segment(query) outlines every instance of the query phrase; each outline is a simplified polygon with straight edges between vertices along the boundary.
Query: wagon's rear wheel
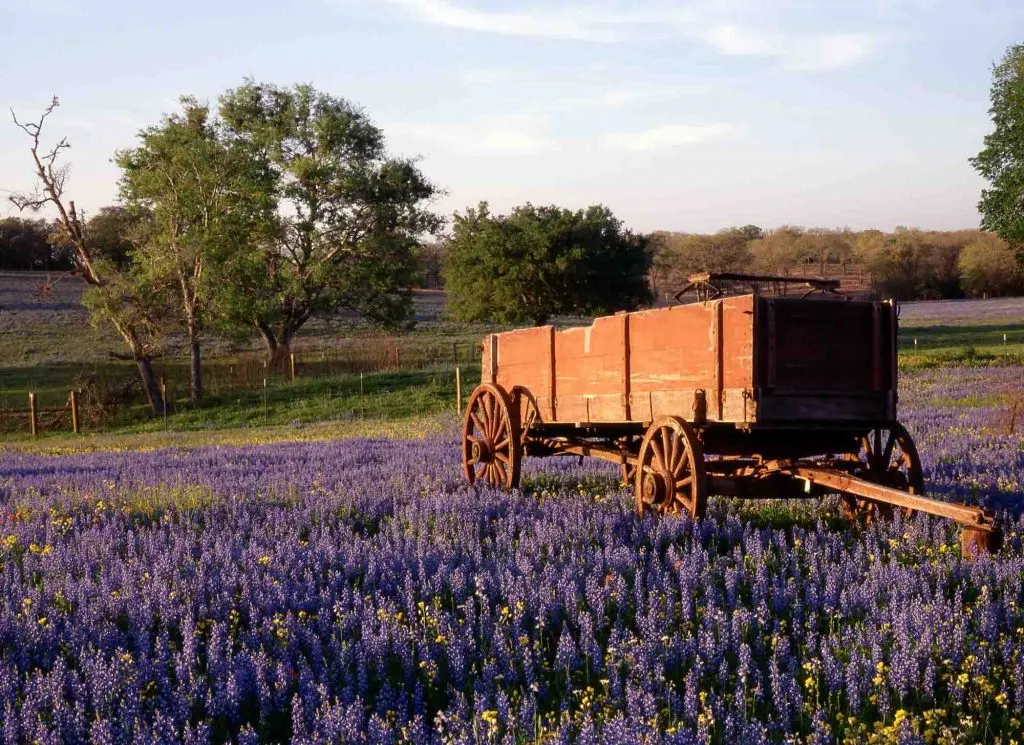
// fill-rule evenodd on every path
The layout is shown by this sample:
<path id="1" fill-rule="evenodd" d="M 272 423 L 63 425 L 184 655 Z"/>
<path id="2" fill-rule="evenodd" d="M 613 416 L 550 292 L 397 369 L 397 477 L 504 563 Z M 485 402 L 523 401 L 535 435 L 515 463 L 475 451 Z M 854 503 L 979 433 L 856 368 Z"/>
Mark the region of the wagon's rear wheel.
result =
<path id="1" fill-rule="evenodd" d="M 520 439 L 518 412 L 512 409 L 507 394 L 498 386 L 486 383 L 477 387 L 473 392 L 468 403 L 464 420 L 462 450 L 463 467 L 465 476 L 470 483 L 484 482 L 490 485 L 511 488 L 518 486 L 522 453 L 522 445 Z"/>
<path id="2" fill-rule="evenodd" d="M 637 510 L 640 515 L 651 513 L 662 515 L 679 513 L 685 510 L 694 518 L 702 518 L 706 512 L 707 492 L 705 469 L 702 449 L 694 429 L 682 418 L 671 416 L 663 416 L 654 421 L 648 429 L 641 444 L 634 477 Z"/>
<path id="3" fill-rule="evenodd" d="M 895 423 L 891 427 L 874 429 L 861 439 L 859 452 L 850 458 L 856 463 L 853 475 L 882 485 L 919 495 L 923 494 L 923 472 L 919 455 L 911 435 L 901 424 Z M 868 521 L 875 518 L 892 518 L 896 509 L 890 505 L 844 495 L 840 498 L 844 514 L 851 518 L 863 518 Z M 905 517 L 913 516 L 913 510 L 903 510 Z"/>

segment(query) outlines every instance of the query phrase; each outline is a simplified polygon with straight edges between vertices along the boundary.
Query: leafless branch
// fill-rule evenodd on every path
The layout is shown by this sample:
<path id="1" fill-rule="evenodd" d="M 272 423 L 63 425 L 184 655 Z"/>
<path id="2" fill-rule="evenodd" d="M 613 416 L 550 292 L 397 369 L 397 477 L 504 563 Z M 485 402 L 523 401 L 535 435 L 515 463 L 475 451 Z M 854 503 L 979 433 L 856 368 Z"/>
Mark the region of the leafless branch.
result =
<path id="1" fill-rule="evenodd" d="M 65 208 L 64 195 L 70 165 L 59 161 L 62 153 L 71 148 L 67 138 L 63 137 L 47 151 L 42 144 L 42 133 L 47 119 L 59 105 L 59 98 L 54 96 L 37 120 L 32 122 L 22 122 L 12 109 L 10 113 L 14 124 L 32 140 L 30 149 L 38 182 L 31 192 L 16 193 L 9 196 L 9 201 L 20 210 L 37 211 L 50 203 L 56 208 L 60 225 L 75 254 L 75 262 L 82 277 L 90 284 L 100 286 L 102 282 L 95 269 L 92 254 L 87 244 L 83 222 L 72 200 Z"/>

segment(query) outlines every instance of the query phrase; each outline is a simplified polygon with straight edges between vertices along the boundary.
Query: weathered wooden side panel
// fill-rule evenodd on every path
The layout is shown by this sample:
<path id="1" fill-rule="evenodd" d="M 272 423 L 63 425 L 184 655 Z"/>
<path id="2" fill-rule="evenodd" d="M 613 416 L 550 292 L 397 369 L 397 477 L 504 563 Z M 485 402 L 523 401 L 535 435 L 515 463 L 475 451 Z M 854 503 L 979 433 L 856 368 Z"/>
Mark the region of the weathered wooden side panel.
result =
<path id="1" fill-rule="evenodd" d="M 517 385 L 529 391 L 536 401 L 542 420 L 550 422 L 602 422 L 647 421 L 664 414 L 695 418 L 694 404 L 696 391 L 703 390 L 707 404 L 705 418 L 712 421 L 752 421 L 756 413 L 751 393 L 753 377 L 753 297 L 743 296 L 704 303 L 597 318 L 591 326 L 554 331 L 552 327 L 525 329 L 484 337 L 481 379 L 496 382 L 510 392 Z"/>
<path id="2" fill-rule="evenodd" d="M 696 390 L 704 390 L 707 403 L 707 420 L 748 422 L 754 415 L 753 403 L 745 394 L 750 394 L 753 377 L 753 304 L 750 295 L 709 302 L 630 314 L 631 410 L 634 420 L 649 420 L 664 414 L 679 415 L 691 420 L 695 417 L 694 404 Z"/>
<path id="3" fill-rule="evenodd" d="M 557 392 L 557 417 L 559 421 L 586 422 L 627 421 L 626 402 L 623 385 L 626 366 L 626 335 L 627 313 L 614 316 L 597 318 L 591 326 L 564 330 L 555 333 L 555 384 Z"/>
<path id="4" fill-rule="evenodd" d="M 534 399 L 543 422 L 554 420 L 554 398 L 552 369 L 553 359 L 553 342 L 554 330 L 552 326 L 521 329 L 496 335 L 497 339 L 496 361 L 497 365 L 497 383 L 511 393 L 514 387 L 519 386 L 527 390 Z M 485 342 L 484 366 L 485 372 L 490 373 L 488 346 Z"/>
<path id="5" fill-rule="evenodd" d="M 713 303 L 673 307 L 631 314 L 630 323 L 630 407 L 634 420 L 651 420 L 663 414 L 674 414 L 693 420 L 694 391 L 706 388 L 712 383 L 718 356 L 715 348 Z"/>

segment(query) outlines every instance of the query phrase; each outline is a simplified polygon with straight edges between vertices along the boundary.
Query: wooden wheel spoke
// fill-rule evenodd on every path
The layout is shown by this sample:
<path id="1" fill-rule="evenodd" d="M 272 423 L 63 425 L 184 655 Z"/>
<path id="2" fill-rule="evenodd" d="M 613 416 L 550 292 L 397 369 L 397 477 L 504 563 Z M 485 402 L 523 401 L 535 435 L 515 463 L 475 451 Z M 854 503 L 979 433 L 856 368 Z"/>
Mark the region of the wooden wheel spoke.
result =
<path id="1" fill-rule="evenodd" d="M 470 415 L 471 420 L 475 426 L 479 430 L 480 434 L 486 434 L 486 429 L 483 423 L 480 419 L 476 412 L 471 412 Z"/>
<path id="2" fill-rule="evenodd" d="M 507 466 L 511 464 L 511 460 L 509 456 L 505 453 L 501 451 L 495 451 L 495 457 L 497 461 L 499 461 Z"/>
<path id="3" fill-rule="evenodd" d="M 498 483 L 504 485 L 507 481 L 508 472 L 505 466 L 500 459 L 493 463 L 495 473 L 498 477 Z"/>
<path id="4" fill-rule="evenodd" d="M 486 414 L 485 422 L 487 426 L 486 432 L 489 439 L 492 437 L 493 429 L 495 425 L 495 417 L 494 404 L 495 402 L 492 396 L 486 395 L 484 398 L 484 407 Z"/>
<path id="5" fill-rule="evenodd" d="M 657 463 L 657 468 L 651 470 L 665 470 L 665 462 L 664 455 L 661 449 L 661 445 L 653 438 L 650 443 L 651 450 Z"/>

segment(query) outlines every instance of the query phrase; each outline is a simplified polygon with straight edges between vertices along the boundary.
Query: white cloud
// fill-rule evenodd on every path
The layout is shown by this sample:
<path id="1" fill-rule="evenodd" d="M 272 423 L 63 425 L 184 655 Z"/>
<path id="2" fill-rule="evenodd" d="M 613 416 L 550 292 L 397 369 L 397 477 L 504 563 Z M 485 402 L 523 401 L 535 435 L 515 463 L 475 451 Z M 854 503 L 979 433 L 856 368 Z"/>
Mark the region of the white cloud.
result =
<path id="1" fill-rule="evenodd" d="M 557 8 L 539 7 L 511 11 L 482 9 L 452 0 L 385 0 L 391 4 L 400 6 L 425 23 L 462 30 L 545 39 L 563 39 L 600 43 L 650 39 L 683 38 L 705 44 L 723 55 L 776 60 L 784 70 L 827 70 L 848 66 L 866 57 L 875 47 L 874 37 L 867 33 L 777 33 L 761 29 L 743 6 L 731 9 L 712 2 L 703 7 L 698 4 L 685 9 L 674 8 L 670 5 L 653 5 L 639 11 L 635 4 L 628 10 L 616 10 L 614 5 L 605 4 L 598 8 L 575 5 Z"/>
<path id="2" fill-rule="evenodd" d="M 682 86 L 677 88 L 655 88 L 615 89 L 609 90 L 594 100 L 594 104 L 601 107 L 613 108 L 631 105 L 669 101 L 685 94 L 705 91 L 703 87 L 689 86 Z"/>
<path id="3" fill-rule="evenodd" d="M 407 9 L 427 23 L 458 29 L 528 37 L 608 42 L 617 40 L 619 36 L 611 26 L 609 18 L 588 19 L 588 14 L 571 11 L 557 12 L 538 10 L 514 11 L 487 11 L 460 6 L 446 0 L 388 0 Z M 619 16 L 617 20 L 626 21 L 626 16 Z"/>
<path id="4" fill-rule="evenodd" d="M 728 24 L 707 28 L 702 35 L 705 41 L 723 54 L 737 56 L 774 56 L 779 52 L 777 40 L 773 39 L 768 35 L 751 29 Z"/>
<path id="5" fill-rule="evenodd" d="M 486 118 L 471 122 L 437 123 L 406 123 L 392 124 L 385 127 L 390 140 L 431 146 L 457 153 L 464 154 L 528 155 L 546 152 L 555 148 L 556 144 L 547 134 L 547 120 L 541 117 L 519 116 Z"/>
<path id="6" fill-rule="evenodd" d="M 645 151 L 696 144 L 722 138 L 735 133 L 738 129 L 733 125 L 726 123 L 713 123 L 696 125 L 680 124 L 670 124 L 635 132 L 614 132 L 605 134 L 602 138 L 602 144 L 608 149 L 632 151 Z"/>
<path id="7" fill-rule="evenodd" d="M 785 68 L 796 70 L 826 70 L 846 67 L 868 56 L 876 45 L 873 38 L 866 34 L 834 34 L 811 40 L 804 48 L 792 50 L 782 57 L 782 63 Z"/>
<path id="8" fill-rule="evenodd" d="M 794 70 L 826 70 L 844 67 L 859 61 L 869 55 L 875 45 L 872 35 L 862 33 L 811 35 L 784 35 L 767 33 L 734 25 L 721 25 L 708 30 L 703 38 L 723 54 L 733 56 L 767 57 L 777 59 L 782 68 Z"/>

